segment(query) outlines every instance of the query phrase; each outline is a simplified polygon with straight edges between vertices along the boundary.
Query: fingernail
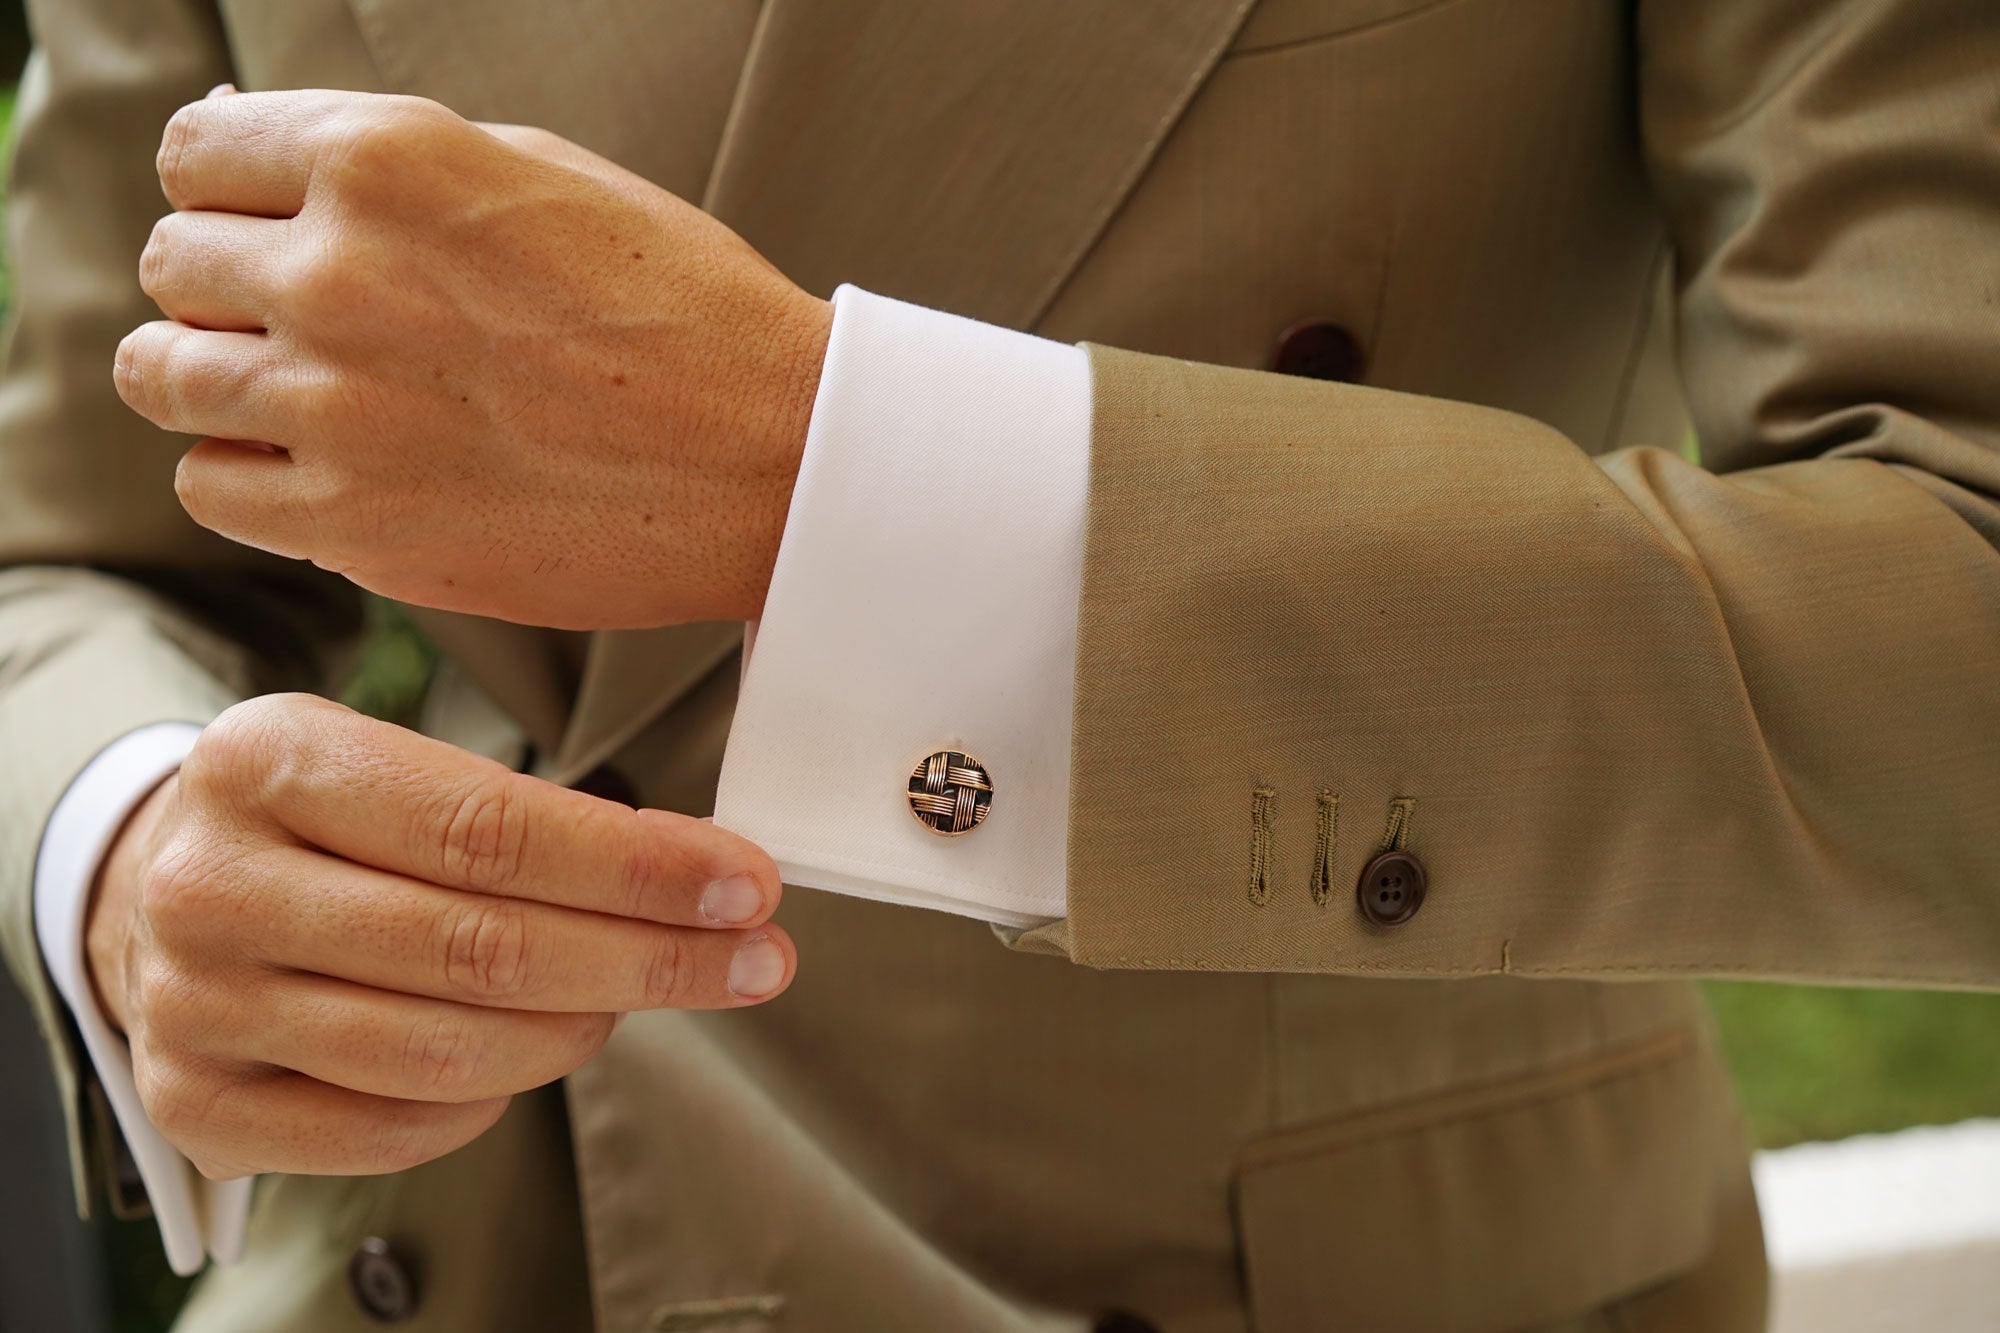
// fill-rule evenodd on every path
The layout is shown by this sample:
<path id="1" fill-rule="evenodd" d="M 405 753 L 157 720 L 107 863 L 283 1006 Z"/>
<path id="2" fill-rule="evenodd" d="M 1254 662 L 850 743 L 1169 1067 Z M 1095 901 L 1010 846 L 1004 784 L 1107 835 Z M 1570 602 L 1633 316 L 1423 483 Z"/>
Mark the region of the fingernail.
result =
<path id="1" fill-rule="evenodd" d="M 237 92 L 236 86 L 232 83 L 225 82 L 212 87 L 205 96 L 204 100 L 230 95 Z"/>
<path id="2" fill-rule="evenodd" d="M 776 990 L 784 978 L 786 965 L 783 951 L 769 936 L 759 935 L 744 944 L 737 952 L 729 966 L 728 981 L 731 992 L 741 998 L 752 999 L 761 998 Z"/>
<path id="3" fill-rule="evenodd" d="M 700 913 L 708 921 L 724 925 L 739 925 L 754 919 L 763 908 L 763 894 L 752 877 L 739 875 L 712 882 L 706 888 L 699 904 Z"/>

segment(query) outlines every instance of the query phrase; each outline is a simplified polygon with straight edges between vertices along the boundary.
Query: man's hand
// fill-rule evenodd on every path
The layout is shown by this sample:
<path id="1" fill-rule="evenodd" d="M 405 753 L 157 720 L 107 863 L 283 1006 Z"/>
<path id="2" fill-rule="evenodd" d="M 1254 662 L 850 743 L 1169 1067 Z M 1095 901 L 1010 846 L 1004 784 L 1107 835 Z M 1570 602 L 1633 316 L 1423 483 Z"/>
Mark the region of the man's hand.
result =
<path id="1" fill-rule="evenodd" d="M 154 1124 L 210 1178 L 265 1172 L 360 1174 L 400 1170 L 444 1154 L 484 1132 L 517 1093 L 561 1077 L 595 1055 L 623 1011 L 744 1006 L 780 993 L 794 972 L 793 944 L 768 918 L 780 895 L 776 866 L 756 847 L 704 821 L 659 811 L 638 811 L 557 787 L 311 696 L 272 696 L 237 706 L 208 727 L 181 769 L 128 822 L 101 875 L 86 932 L 92 976 L 108 1014 L 130 1039 L 140 1095 Z"/>
<path id="2" fill-rule="evenodd" d="M 723 225 L 643 179 L 544 131 L 476 125 L 425 99 L 316 91 L 217 95 L 184 108 L 169 121 L 157 165 L 173 213 L 159 222 L 142 258 L 141 283 L 170 319 L 141 326 L 121 343 L 114 376 L 126 403 L 165 429 L 207 436 L 182 460 L 177 489 L 195 520 L 238 541 L 312 561 L 397 600 L 563 628 L 620 628 L 758 615 L 780 541 L 831 324 L 831 307 L 794 286 Z"/>

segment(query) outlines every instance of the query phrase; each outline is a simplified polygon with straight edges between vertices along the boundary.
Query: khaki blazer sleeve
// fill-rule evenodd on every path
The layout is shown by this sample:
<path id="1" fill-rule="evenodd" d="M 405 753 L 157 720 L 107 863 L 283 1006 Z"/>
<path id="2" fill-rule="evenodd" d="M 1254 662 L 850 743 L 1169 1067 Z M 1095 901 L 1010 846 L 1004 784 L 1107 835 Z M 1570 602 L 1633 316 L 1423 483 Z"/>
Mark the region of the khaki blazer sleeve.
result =
<path id="1" fill-rule="evenodd" d="M 1682 368 L 1706 467 L 1645 447 L 1594 458 L 1537 422 L 1475 406 L 1094 349 L 1096 422 L 1077 670 L 1068 920 L 1016 941 L 1100 966 L 1282 970 L 1401 976 L 1710 974 L 1951 987 L 2000 985 L 2000 13 L 1986 0 L 1668 0 L 1641 6 L 1636 34 L 1643 146 L 1676 247 Z M 1428 870 L 1429 898 L 1411 921 L 1386 929 L 1361 919 L 1354 890 L 1364 863 L 1398 835 Z M 1256 851 L 1252 808 L 1263 802 L 1269 839 Z"/>
<path id="2" fill-rule="evenodd" d="M 114 392 L 110 364 L 122 334 L 158 313 L 137 287 L 137 259 L 154 221 L 167 210 L 153 167 L 160 131 L 172 111 L 232 75 L 219 24 L 208 6 L 191 0 L 36 0 L 28 6 L 37 44 L 21 89 L 8 202 L 15 301 L 0 379 L 0 945 L 47 1038 L 76 1150 L 88 1125 L 78 1080 L 80 1053 L 42 969 L 31 922 L 31 879 L 41 831 L 61 792 L 96 752 L 132 728 L 166 719 L 204 722 L 247 693 L 309 683 L 331 644 L 357 622 L 355 594 L 318 571 L 254 554 L 202 532 L 179 510 L 172 472 L 188 441 L 158 431 L 125 408 Z M 72 1151 L 82 1202 L 89 1154 Z"/>

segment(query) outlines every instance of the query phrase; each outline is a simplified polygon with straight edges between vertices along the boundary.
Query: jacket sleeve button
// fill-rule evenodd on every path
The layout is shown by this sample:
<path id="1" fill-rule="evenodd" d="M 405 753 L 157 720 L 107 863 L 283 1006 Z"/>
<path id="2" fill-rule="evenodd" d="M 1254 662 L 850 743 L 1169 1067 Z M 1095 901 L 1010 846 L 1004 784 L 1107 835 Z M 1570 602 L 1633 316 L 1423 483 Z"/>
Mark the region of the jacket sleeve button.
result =
<path id="1" fill-rule="evenodd" d="M 349 1293 L 358 1310 L 370 1321 L 381 1324 L 393 1324 L 406 1321 L 415 1315 L 419 1304 L 414 1276 L 408 1263 L 381 1238 L 369 1237 L 361 1242 L 350 1258 L 346 1274 Z"/>
<path id="2" fill-rule="evenodd" d="M 1425 871 L 1420 861 L 1408 852 L 1394 850 L 1380 853 L 1368 863 L 1357 884 L 1357 905 L 1364 918 L 1373 924 L 1386 927 L 1400 925 L 1413 918 L 1423 903 L 1427 886 Z"/>

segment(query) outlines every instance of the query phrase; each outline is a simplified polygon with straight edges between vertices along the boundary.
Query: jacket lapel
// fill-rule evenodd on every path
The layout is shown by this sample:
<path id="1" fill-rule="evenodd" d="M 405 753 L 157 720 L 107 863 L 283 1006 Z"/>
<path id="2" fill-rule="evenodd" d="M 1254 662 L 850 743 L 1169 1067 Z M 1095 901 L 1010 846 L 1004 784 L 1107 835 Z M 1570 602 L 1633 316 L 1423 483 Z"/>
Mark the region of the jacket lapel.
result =
<path id="1" fill-rule="evenodd" d="M 1240 24 L 1252 0 L 1003 0 L 942 5 L 918 0 L 767 0 L 703 203 L 800 284 L 823 296 L 843 282 L 1008 327 L 1031 328 L 1122 201 Z"/>
<path id="2" fill-rule="evenodd" d="M 601 77 L 568 58 L 547 67 L 560 42 L 475 62 L 460 38 L 548 10 L 516 0 L 460 6 L 461 1 L 352 0 L 392 86 L 440 97 L 466 113 L 529 120 L 566 133 L 702 203 L 806 289 L 828 296 L 842 282 L 1005 326 L 1031 329 L 1105 226 L 1243 20 L 1253 0 L 1011 0 L 942 5 L 919 0 L 764 0 L 711 161 L 692 149 L 653 163 L 647 142 L 674 138 L 672 118 L 717 114 L 674 96 L 607 98 Z M 733 652 L 741 633 L 733 624 L 594 635 L 577 701 L 550 776 L 568 781 L 604 759 Z M 584 6 L 619 35 L 620 68 L 639 60 L 629 48 L 655 40 L 687 51 L 688 34 L 618 31 L 663 7 L 595 0 Z M 740 7 L 703 0 L 710 52 L 687 69 L 737 60 Z"/>

